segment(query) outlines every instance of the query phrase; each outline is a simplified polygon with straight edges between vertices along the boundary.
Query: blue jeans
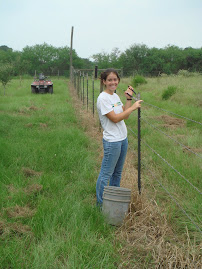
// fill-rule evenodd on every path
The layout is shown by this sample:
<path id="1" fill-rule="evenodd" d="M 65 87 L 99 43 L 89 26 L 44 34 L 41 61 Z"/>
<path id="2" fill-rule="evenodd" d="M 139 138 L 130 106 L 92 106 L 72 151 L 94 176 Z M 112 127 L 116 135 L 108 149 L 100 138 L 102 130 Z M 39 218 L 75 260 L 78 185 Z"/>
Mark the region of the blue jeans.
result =
<path id="1" fill-rule="evenodd" d="M 107 186 L 109 181 L 109 186 L 115 186 L 120 187 L 120 184 L 123 167 L 125 160 L 127 152 L 128 144 L 128 139 L 126 138 L 125 140 L 116 142 L 107 142 L 107 141 L 103 139 L 104 156 L 103 157 L 101 168 L 99 176 L 97 180 L 96 188 L 97 204 L 101 206 L 102 207 L 104 186 Z"/>

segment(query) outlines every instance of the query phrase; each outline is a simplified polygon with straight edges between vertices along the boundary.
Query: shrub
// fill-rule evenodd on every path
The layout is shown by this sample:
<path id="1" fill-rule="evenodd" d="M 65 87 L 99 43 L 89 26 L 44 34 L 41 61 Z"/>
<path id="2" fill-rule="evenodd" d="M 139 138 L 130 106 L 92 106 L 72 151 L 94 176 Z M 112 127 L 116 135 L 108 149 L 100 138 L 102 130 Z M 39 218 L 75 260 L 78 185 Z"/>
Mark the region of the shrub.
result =
<path id="1" fill-rule="evenodd" d="M 176 93 L 177 87 L 175 86 L 168 86 L 168 88 L 164 90 L 162 94 L 162 98 L 163 100 L 167 100 L 173 95 Z"/>
<path id="2" fill-rule="evenodd" d="M 168 74 L 164 73 L 161 73 L 160 76 L 163 77 L 168 77 Z"/>
<path id="3" fill-rule="evenodd" d="M 195 72 L 190 72 L 187 70 L 179 70 L 177 74 L 180 76 L 186 77 L 199 76 L 200 74 L 201 73 Z"/>
<path id="4" fill-rule="evenodd" d="M 14 68 L 12 64 L 3 64 L 5 65 L 0 65 L 0 81 L 2 84 L 4 88 L 4 96 L 5 94 L 5 89 L 7 84 L 12 78 L 13 68 Z"/>
<path id="5" fill-rule="evenodd" d="M 131 83 L 133 87 L 137 87 L 137 86 L 142 84 L 146 84 L 147 82 L 145 78 L 139 75 L 137 75 L 132 79 L 132 83 Z"/>

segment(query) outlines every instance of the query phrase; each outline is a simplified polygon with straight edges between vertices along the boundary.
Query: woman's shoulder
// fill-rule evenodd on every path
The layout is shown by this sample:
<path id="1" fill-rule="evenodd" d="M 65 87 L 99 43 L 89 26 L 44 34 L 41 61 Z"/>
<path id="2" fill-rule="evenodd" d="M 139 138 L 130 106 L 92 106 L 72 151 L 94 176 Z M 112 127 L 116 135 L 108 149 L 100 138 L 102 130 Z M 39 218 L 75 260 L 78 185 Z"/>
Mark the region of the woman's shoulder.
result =
<path id="1" fill-rule="evenodd" d="M 114 93 L 114 97 L 119 98 L 120 98 L 118 94 L 116 93 Z"/>
<path id="2" fill-rule="evenodd" d="M 118 94 L 114 93 L 114 97 L 116 100 L 120 100 L 120 98 Z"/>
<path id="3" fill-rule="evenodd" d="M 98 97 L 98 100 L 106 99 L 105 100 L 108 98 L 108 94 L 104 93 L 106 92 L 101 92 Z"/>

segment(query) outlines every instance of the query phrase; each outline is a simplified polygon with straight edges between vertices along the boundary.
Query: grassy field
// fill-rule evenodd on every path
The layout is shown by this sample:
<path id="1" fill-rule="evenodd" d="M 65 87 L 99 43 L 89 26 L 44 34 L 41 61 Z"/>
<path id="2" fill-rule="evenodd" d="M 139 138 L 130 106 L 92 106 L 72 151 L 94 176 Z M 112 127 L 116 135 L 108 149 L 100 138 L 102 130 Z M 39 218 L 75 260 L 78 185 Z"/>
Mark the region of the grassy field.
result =
<path id="1" fill-rule="evenodd" d="M 199 228 L 202 229 L 201 222 L 201 208 L 202 202 L 200 193 L 202 189 L 201 178 L 202 168 L 201 164 L 202 152 L 202 125 L 186 119 L 188 118 L 198 122 L 202 122 L 202 76 L 196 74 L 190 77 L 178 76 L 165 76 L 153 78 L 147 78 L 147 84 L 141 85 L 134 90 L 141 93 L 141 97 L 144 101 L 141 111 L 141 141 L 142 177 L 142 185 L 147 191 L 151 191 L 151 195 L 155 193 L 155 198 L 165 212 L 174 228 L 179 233 L 184 233 L 187 226 L 193 237 L 197 234 Z M 126 121 L 129 131 L 129 140 L 131 148 L 137 153 L 137 112 Z M 120 83 L 117 92 L 121 97 L 124 104 L 125 98 L 122 91 L 127 88 L 127 85 L 131 84 L 132 78 L 123 78 Z M 176 89 L 174 94 L 167 100 L 162 99 L 163 94 L 170 86 Z M 100 82 L 95 80 L 95 102 L 100 90 Z M 92 100 L 92 83 L 89 79 L 89 99 Z M 154 107 L 148 104 L 150 104 L 184 117 L 180 117 Z M 183 213 L 179 206 L 183 208 L 190 217 L 192 221 Z M 84 96 L 86 97 L 87 93 L 85 83 L 84 90 Z M 83 91 L 83 83 L 81 83 L 80 92 Z M 90 107 L 92 111 L 92 102 L 89 101 Z M 173 200 L 174 199 L 180 205 L 178 206 Z M 192 222 L 193 221 L 199 227 L 197 228 Z"/>
<path id="2" fill-rule="evenodd" d="M 119 261 L 118 248 L 114 244 L 114 228 L 107 225 L 95 205 L 95 184 L 98 171 L 97 172 L 96 144 L 85 135 L 75 111 L 72 106 L 72 101 L 69 94 L 66 79 L 54 80 L 54 95 L 32 95 L 29 87 L 32 80 L 27 79 L 22 81 L 21 87 L 18 80 L 13 80 L 8 84 L 5 97 L 1 86 L 0 91 L 0 180 L 0 203 L 1 207 L 0 216 L 0 268 L 20 268 L 116 268 Z"/>
<path id="3" fill-rule="evenodd" d="M 127 247 L 127 240 L 135 229 L 127 230 L 126 236 L 122 240 L 117 240 L 117 229 L 107 225 L 95 205 L 95 185 L 100 165 L 98 158 L 100 154 L 97 140 L 87 136 L 76 107 L 68 89 L 67 80 L 54 78 L 54 95 L 32 95 L 30 85 L 33 79 L 24 79 L 21 86 L 18 79 L 12 80 L 7 87 L 5 97 L 2 92 L 4 87 L 0 86 L 0 203 L 1 207 L 0 216 L 0 268 L 119 268 L 153 268 L 158 262 L 153 250 L 148 248 L 145 241 L 141 251 L 133 244 L 135 237 L 130 239 L 132 245 Z M 181 238 L 180 242 L 182 246 L 187 226 L 190 238 L 195 240 L 197 245 L 200 243 L 200 235 L 197 229 L 179 209 L 149 172 L 150 169 L 155 176 L 177 200 L 196 223 L 201 226 L 201 197 L 194 189 L 151 151 L 143 142 L 147 143 L 164 158 L 194 185 L 201 190 L 201 125 L 165 113 L 146 104 L 146 102 L 189 118 L 201 122 L 202 77 L 162 77 L 147 79 L 148 83 L 137 88 L 145 102 L 142 107 L 142 161 L 144 165 L 142 171 L 142 195 L 147 192 L 149 199 L 155 199 L 161 209 L 161 214 L 165 215 L 175 234 Z M 148 122 L 197 153 L 199 157 L 188 151 L 151 127 Z M 176 93 L 166 101 L 162 100 L 162 94 L 168 86 L 177 86 Z M 131 77 L 122 79 L 117 92 L 124 100 L 123 91 L 131 81 Z M 137 134 L 137 112 L 125 123 Z M 137 138 L 129 130 L 129 138 L 130 148 L 137 154 Z M 92 82 L 89 80 L 89 111 L 92 111 Z M 99 93 L 99 80 L 95 84 L 95 101 Z M 194 258 L 194 248 L 185 254 Z M 146 214 L 152 214 L 152 207 L 150 212 L 145 209 Z M 83 108 L 85 112 L 86 102 L 85 97 Z M 152 216 L 150 221 L 156 225 Z M 135 158 L 134 166 L 138 164 Z M 84 91 L 86 96 L 86 83 Z M 97 114 L 95 109 L 95 119 Z"/>

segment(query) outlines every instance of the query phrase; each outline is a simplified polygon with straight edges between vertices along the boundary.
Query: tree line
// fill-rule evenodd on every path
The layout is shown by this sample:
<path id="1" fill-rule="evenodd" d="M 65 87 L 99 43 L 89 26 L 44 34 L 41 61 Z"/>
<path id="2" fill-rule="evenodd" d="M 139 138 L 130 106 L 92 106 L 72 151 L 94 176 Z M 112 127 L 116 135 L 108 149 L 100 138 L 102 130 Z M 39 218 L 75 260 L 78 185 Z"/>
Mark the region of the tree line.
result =
<path id="1" fill-rule="evenodd" d="M 92 56 L 95 62 L 100 68 L 104 68 L 112 66 L 118 68 L 123 68 L 124 75 L 133 75 L 137 74 L 147 76 L 157 76 L 163 73 L 168 75 L 173 74 L 177 74 L 179 70 L 186 70 L 190 72 L 202 72 L 202 47 L 197 49 L 190 47 L 183 49 L 176 46 L 169 46 L 160 49 L 156 48 L 149 48 L 145 45 L 135 44 L 121 53 L 118 48 L 113 49 L 110 54 L 104 53 L 99 53 Z"/>
<path id="2" fill-rule="evenodd" d="M 137 74 L 147 76 L 156 76 L 164 73 L 169 75 L 178 73 L 179 70 L 187 70 L 190 72 L 202 72 L 202 48 L 196 48 L 188 47 L 184 49 L 171 45 L 164 48 L 150 48 L 143 44 L 134 44 L 123 52 L 121 52 L 118 48 L 114 48 L 110 53 L 103 52 L 92 55 L 90 59 L 79 57 L 74 49 L 72 53 L 73 61 L 73 65 L 75 69 L 93 69 L 96 65 L 101 69 L 112 67 L 119 69 L 123 68 L 123 75 L 128 76 Z M 35 72 L 38 73 L 42 72 L 47 75 L 57 75 L 55 74 L 69 76 L 70 64 L 70 49 L 68 46 L 62 47 L 55 47 L 45 43 L 41 45 L 27 46 L 20 51 L 14 51 L 13 49 L 6 46 L 0 46 L 0 71 L 3 66 L 12 67 L 13 75 L 22 75 L 27 74 L 34 76 Z"/>

